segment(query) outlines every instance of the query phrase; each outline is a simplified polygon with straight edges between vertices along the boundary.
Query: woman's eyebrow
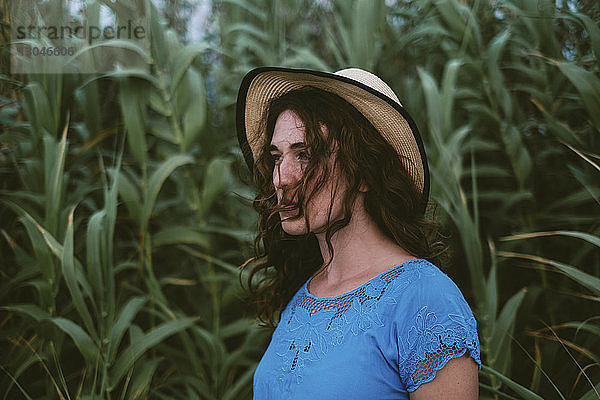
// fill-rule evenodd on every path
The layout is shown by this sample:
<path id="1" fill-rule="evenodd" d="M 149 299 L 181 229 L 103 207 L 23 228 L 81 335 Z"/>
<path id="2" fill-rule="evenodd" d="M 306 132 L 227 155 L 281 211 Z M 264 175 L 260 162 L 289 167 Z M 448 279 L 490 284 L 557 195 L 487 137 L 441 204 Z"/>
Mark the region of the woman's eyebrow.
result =
<path id="1" fill-rule="evenodd" d="M 306 143 L 302 142 L 297 142 L 290 145 L 290 149 L 293 150 L 298 149 L 302 149 L 306 147 Z M 276 145 L 272 144 L 271 143 L 268 150 L 271 151 L 280 151 L 278 147 Z"/>

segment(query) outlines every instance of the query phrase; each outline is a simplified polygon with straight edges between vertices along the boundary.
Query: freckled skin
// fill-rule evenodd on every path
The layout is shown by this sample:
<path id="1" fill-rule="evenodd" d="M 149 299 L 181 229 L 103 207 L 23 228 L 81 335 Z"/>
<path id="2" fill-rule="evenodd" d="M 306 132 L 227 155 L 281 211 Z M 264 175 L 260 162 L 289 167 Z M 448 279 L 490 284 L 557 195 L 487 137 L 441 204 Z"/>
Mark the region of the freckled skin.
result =
<path id="1" fill-rule="evenodd" d="M 295 182 L 301 179 L 304 160 L 300 159 L 296 153 L 289 148 L 295 143 L 303 143 L 305 139 L 305 134 L 302 122 L 293 112 L 288 110 L 281 113 L 276 122 L 271 143 L 279 150 L 271 153 L 278 158 L 273 173 L 273 183 L 276 189 L 278 201 L 280 203 L 284 192 Z M 326 228 L 328 212 L 332 197 L 334 198 L 331 216 L 331 222 L 342 217 L 342 200 L 346 187 L 339 178 L 339 171 L 334 171 L 332 177 L 323 189 L 314 196 L 306 211 L 312 232 L 320 232 Z M 282 227 L 288 234 L 299 235 L 306 232 L 306 226 L 303 216 L 293 219 L 297 214 L 297 210 L 280 213 L 282 220 Z M 335 153 L 330 160 L 329 168 L 333 168 Z M 309 187 L 307 193 L 310 193 L 311 187 Z"/>

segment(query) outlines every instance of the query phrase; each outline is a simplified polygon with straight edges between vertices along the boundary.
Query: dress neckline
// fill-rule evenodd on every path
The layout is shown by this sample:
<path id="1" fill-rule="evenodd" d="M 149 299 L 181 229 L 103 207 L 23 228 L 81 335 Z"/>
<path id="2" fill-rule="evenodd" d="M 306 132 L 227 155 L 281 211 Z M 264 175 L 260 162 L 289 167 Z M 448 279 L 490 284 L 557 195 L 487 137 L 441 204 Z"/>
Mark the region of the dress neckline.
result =
<path id="1" fill-rule="evenodd" d="M 313 277 L 308 278 L 304 284 L 303 283 L 302 289 L 305 295 L 310 298 L 317 300 L 332 300 L 347 296 L 361 289 L 374 281 L 391 272 L 397 269 L 404 267 L 406 264 L 417 261 L 423 261 L 423 259 L 417 258 L 413 258 L 406 261 L 401 264 L 394 266 L 372 278 L 367 281 L 359 286 L 344 293 L 338 295 L 332 296 L 318 297 L 314 295 L 309 292 L 307 287 L 309 282 Z"/>

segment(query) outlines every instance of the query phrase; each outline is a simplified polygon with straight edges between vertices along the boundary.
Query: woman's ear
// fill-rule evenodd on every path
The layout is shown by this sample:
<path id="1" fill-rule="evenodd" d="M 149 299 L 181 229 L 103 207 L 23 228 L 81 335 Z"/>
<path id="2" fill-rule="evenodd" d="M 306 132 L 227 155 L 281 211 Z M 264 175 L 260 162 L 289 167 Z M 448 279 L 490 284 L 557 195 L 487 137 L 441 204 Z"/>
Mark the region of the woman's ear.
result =
<path id="1" fill-rule="evenodd" d="M 360 185 L 359 187 L 359 191 L 364 193 L 368 191 L 369 189 L 368 185 L 362 180 Z"/>

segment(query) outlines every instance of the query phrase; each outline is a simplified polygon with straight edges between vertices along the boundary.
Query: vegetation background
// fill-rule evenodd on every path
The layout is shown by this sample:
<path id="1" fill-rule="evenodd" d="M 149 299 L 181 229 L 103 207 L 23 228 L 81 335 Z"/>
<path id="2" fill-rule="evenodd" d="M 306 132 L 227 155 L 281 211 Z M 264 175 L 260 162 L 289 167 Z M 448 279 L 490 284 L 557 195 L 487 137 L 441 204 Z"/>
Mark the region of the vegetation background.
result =
<path id="1" fill-rule="evenodd" d="M 333 71 L 350 65 L 371 70 L 388 82 L 418 123 L 426 145 L 432 179 L 431 214 L 444 224 L 453 253 L 444 269 L 460 286 L 477 316 L 484 366 L 480 372 L 481 399 L 600 399 L 600 6 L 596 1 L 572 0 L 237 0 L 89 1 L 86 12 L 91 22 L 103 7 L 122 20 L 144 9 L 151 11 L 151 52 L 147 55 L 150 71 L 124 69 L 105 74 L 9 74 L 10 7 L 30 7 L 28 0 L 1 2 L 0 93 L 0 397 L 8 399 L 250 399 L 252 375 L 271 333 L 258 327 L 245 301 L 238 268 L 250 255 L 256 217 L 250 206 L 254 191 L 237 145 L 234 122 L 236 93 L 242 76 L 254 66 L 276 65 Z M 70 5 L 44 11 L 69 16 Z"/>

